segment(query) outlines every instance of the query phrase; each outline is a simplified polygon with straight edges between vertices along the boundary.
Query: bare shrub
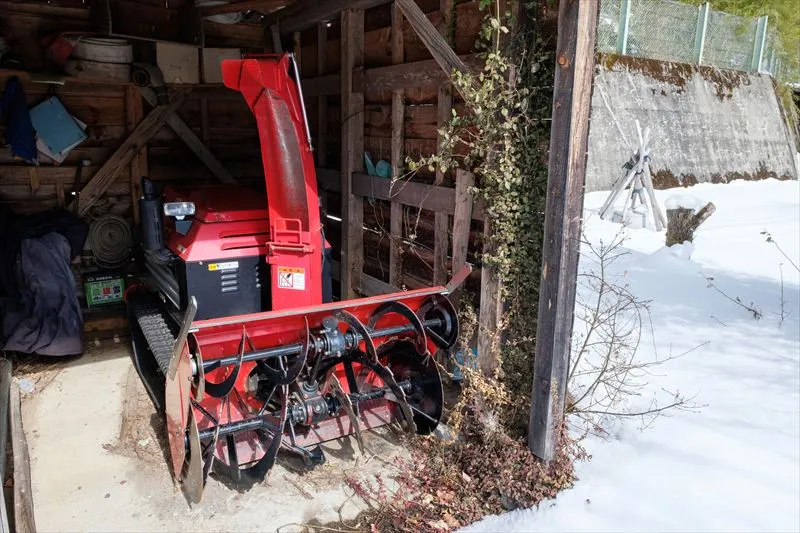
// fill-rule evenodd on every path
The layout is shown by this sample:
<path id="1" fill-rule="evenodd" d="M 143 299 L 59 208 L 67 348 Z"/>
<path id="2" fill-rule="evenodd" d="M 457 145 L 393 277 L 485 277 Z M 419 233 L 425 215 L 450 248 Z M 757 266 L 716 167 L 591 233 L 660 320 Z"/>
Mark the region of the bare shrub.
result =
<path id="1" fill-rule="evenodd" d="M 569 397 L 567 407 L 572 423 L 579 422 L 585 430 L 598 434 L 605 434 L 604 428 L 609 422 L 622 418 L 639 418 L 642 428 L 649 427 L 658 416 L 673 410 L 690 410 L 699 407 L 678 391 L 667 391 L 663 389 L 642 406 L 640 401 L 634 407 L 632 400 L 640 398 L 647 393 L 649 386 L 648 378 L 656 368 L 685 354 L 645 360 L 637 356 L 645 328 L 654 333 L 650 313 L 650 301 L 641 299 L 630 290 L 629 284 L 623 281 L 622 276 L 613 274 L 613 264 L 631 253 L 624 247 L 625 237 L 619 232 L 608 245 L 602 242 L 597 246 L 583 239 L 581 252 L 584 260 L 597 265 L 579 274 L 576 301 L 576 321 L 568 380 Z"/>
<path id="2" fill-rule="evenodd" d="M 391 477 L 396 489 L 390 489 L 386 480 L 381 477 L 366 481 L 351 478 L 346 481 L 371 509 L 359 519 L 361 524 L 368 524 L 371 531 L 400 531 L 433 532 L 449 531 L 473 523 L 488 514 L 495 514 L 522 507 L 531 507 L 545 499 L 552 498 L 561 490 L 572 485 L 575 478 L 573 461 L 587 457 L 580 445 L 563 430 L 556 456 L 550 464 L 541 463 L 528 449 L 524 440 L 511 437 L 493 417 L 495 412 L 491 400 L 477 393 L 465 404 L 458 438 L 447 444 L 434 438 L 417 439 L 409 459 L 400 459 L 393 465 Z M 471 372 L 467 379 L 476 379 L 485 385 L 483 376 Z"/>
<path id="3" fill-rule="evenodd" d="M 707 282 L 707 287 L 712 289 L 731 302 L 742 308 L 752 315 L 755 320 L 760 320 L 763 316 L 762 311 L 752 301 L 748 304 L 738 296 L 732 296 L 718 287 L 715 283 L 715 278 L 711 276 L 704 276 Z"/>
<path id="4" fill-rule="evenodd" d="M 800 266 L 790 257 L 786 253 L 780 246 L 769 231 L 763 230 L 760 234 L 765 236 L 766 242 L 773 244 L 776 248 L 783 256 L 792 266 L 797 272 L 800 272 Z"/>

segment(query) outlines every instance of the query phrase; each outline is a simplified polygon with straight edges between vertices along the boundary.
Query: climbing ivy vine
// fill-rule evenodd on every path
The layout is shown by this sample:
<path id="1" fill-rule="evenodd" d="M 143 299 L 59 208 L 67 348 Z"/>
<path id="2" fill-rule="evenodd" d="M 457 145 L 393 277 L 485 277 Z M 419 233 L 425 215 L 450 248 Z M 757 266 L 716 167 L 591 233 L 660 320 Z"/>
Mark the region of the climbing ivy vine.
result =
<path id="1" fill-rule="evenodd" d="M 503 341 L 494 343 L 498 353 L 493 354 L 500 363 L 496 377 L 511 399 L 503 413 L 508 428 L 520 433 L 526 424 L 531 383 L 540 271 L 552 95 L 553 54 L 541 34 L 533 11 L 524 14 L 525 21 L 513 21 L 511 13 L 501 13 L 500 2 L 483 0 L 480 5 L 488 11 L 478 45 L 485 57 L 485 67 L 479 72 L 454 72 L 452 82 L 466 104 L 464 113 L 454 111 L 451 120 L 439 132 L 442 140 L 439 152 L 430 157 L 408 162 L 412 171 L 425 166 L 444 171 L 460 168 L 471 170 L 476 176 L 475 195 L 483 201 L 491 230 L 489 252 L 483 254 L 482 263 L 495 266 L 501 285 L 501 294 L 504 304 L 500 335 Z M 519 22 L 512 34 L 509 22 Z"/>

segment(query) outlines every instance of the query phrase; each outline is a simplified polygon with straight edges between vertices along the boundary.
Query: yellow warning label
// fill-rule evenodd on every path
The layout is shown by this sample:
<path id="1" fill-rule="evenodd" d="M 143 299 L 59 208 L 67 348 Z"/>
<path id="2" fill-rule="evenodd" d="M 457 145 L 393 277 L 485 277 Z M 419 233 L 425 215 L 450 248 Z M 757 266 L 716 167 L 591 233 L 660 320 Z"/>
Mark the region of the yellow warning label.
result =
<path id="1" fill-rule="evenodd" d="M 211 263 L 207 266 L 209 271 L 232 270 L 238 269 L 239 265 L 238 261 L 228 261 L 230 262 L 215 263 Z"/>
<path id="2" fill-rule="evenodd" d="M 305 269 L 294 267 L 278 267 L 278 288 L 297 290 L 305 290 Z"/>

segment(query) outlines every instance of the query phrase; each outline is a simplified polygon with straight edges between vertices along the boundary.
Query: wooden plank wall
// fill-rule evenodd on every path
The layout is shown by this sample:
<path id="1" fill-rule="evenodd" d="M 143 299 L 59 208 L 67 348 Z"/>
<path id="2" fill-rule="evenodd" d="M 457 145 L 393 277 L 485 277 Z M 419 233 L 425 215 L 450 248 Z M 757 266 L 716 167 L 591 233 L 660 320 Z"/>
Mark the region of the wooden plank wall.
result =
<path id="1" fill-rule="evenodd" d="M 56 165 L 44 157 L 36 170 L 12 157 L 5 143 L 5 125 L 0 120 L 0 202 L 20 213 L 30 213 L 58 206 L 62 201 L 67 204 L 72 200 L 77 166 L 83 159 L 92 162 L 83 169 L 81 183 L 85 184 L 123 141 L 141 117 L 151 110 L 132 85 L 69 80 L 62 86 L 34 83 L 28 74 L 0 69 L 0 94 L 11 76 L 20 76 L 28 104 L 33 106 L 51 96 L 57 96 L 69 112 L 87 124 L 88 139 L 71 152 L 64 163 Z M 263 189 L 263 184 L 258 137 L 254 118 L 239 94 L 223 87 L 204 85 L 195 88 L 178 113 L 234 176 Z M 49 4 L 0 1 L 0 33 L 12 46 L 24 69 L 34 73 L 46 67 L 42 38 L 59 32 L 89 30 L 89 11 L 79 0 L 60 0 L 58 6 Z M 148 145 L 146 156 L 138 157 L 130 167 L 118 175 L 100 203 L 93 209 L 93 214 L 111 212 L 133 219 L 132 201 L 138 193 L 131 190 L 132 173 L 149 175 L 156 180 L 178 184 L 214 183 L 214 179 L 206 167 L 166 125 Z M 236 47 L 251 51 L 263 51 L 263 29 L 257 24 L 224 25 L 206 21 L 204 25 L 207 46 Z M 143 0 L 142 10 L 163 10 L 163 0 Z M 181 8 L 181 1 L 170 2 L 171 9 Z"/>
<path id="2" fill-rule="evenodd" d="M 405 18 L 399 16 L 394 40 L 392 29 L 392 3 L 364 11 L 364 66 L 352 75 L 356 83 L 364 84 L 363 145 L 375 164 L 382 159 L 392 163 L 392 139 L 402 139 L 394 154 L 395 163 L 436 152 L 438 125 L 442 116 L 440 86 L 445 77 Z M 0 148 L 0 200 L 19 211 L 30 212 L 57 206 L 63 189 L 67 204 L 71 199 L 77 165 L 83 158 L 92 162 L 83 172 L 82 182 L 86 183 L 119 144 L 138 118 L 150 111 L 149 105 L 135 102 L 129 85 L 70 81 L 53 90 L 25 79 L 23 85 L 30 105 L 55 93 L 71 113 L 88 124 L 89 139 L 72 152 L 65 163 L 59 166 L 44 164 L 37 170 L 38 189 L 34 190 L 28 167 L 10 159 L 7 150 Z M 177 112 L 236 179 L 262 189 L 263 178 L 256 122 L 239 95 L 220 86 L 197 86 Z M 340 17 L 292 36 L 299 53 L 307 105 L 319 166 L 341 171 L 341 36 Z M 438 282 L 451 275 L 451 236 L 442 237 L 442 227 L 452 230 L 452 215 L 439 215 L 438 225 L 433 210 L 417 208 L 421 203 L 406 202 L 402 208 L 394 207 L 394 227 L 402 245 L 395 259 L 396 283 L 410 288 L 433 284 L 435 266 L 439 268 Z M 138 195 L 131 187 L 133 174 L 145 173 L 158 181 L 190 185 L 215 182 L 210 172 L 168 126 L 163 128 L 149 144 L 146 153 L 114 181 L 95 213 L 109 211 L 133 218 L 132 199 Z M 54 32 L 88 28 L 88 11 L 79 1 L 63 0 L 60 6 L 37 3 L 0 2 L 0 27 L 23 43 L 24 67 L 34 71 L 43 65 L 41 38 Z M 392 202 L 364 193 L 364 272 L 382 281 L 389 282 Z M 452 46 L 461 57 L 471 55 L 485 14 L 478 9 L 478 1 L 416 0 L 433 24 L 444 32 L 446 14 L 440 8 L 452 9 Z M 264 29 L 257 24 L 220 25 L 205 21 L 206 46 L 233 46 L 255 51 L 263 51 Z M 341 197 L 337 187 L 324 190 L 322 201 L 328 212 L 326 235 L 338 255 L 341 245 Z M 454 176 L 422 172 L 412 178 L 413 183 L 437 184 L 453 193 Z M 473 219 L 466 259 L 474 263 L 480 250 L 481 222 Z M 159 0 L 144 0 L 142 8 L 161 12 L 164 4 Z M 402 125 L 392 125 L 393 96 L 396 116 L 402 116 Z M 402 88 L 402 114 L 399 110 L 397 87 Z M 170 2 L 170 9 L 179 9 L 185 0 Z M 452 104 L 459 111 L 464 108 L 455 95 Z M 0 72 L 0 84 L 5 85 L 8 75 Z M 440 260 L 434 259 L 437 240 Z M 411 68 L 392 71 L 393 65 Z M 426 60 L 425 69 L 415 65 Z"/>
<path id="3" fill-rule="evenodd" d="M 30 174 L 33 167 L 14 160 L 7 148 L 0 149 L 0 202 L 19 212 L 28 213 L 58 206 L 57 189 L 62 188 L 66 191 L 66 201 L 71 200 L 70 193 L 74 187 L 77 166 L 81 160 L 91 160 L 91 165 L 85 168 L 82 174 L 82 183 L 86 183 L 94 173 L 109 156 L 124 137 L 126 130 L 125 85 L 73 82 L 54 87 L 31 82 L 28 77 L 21 77 L 23 89 L 29 105 L 33 106 L 52 95 L 56 95 L 71 113 L 87 124 L 88 139 L 70 153 L 64 163 L 58 166 L 44 162 L 36 169 L 39 188 L 32 187 Z M 121 214 L 130 208 L 130 173 L 122 173 L 105 195 L 109 211 Z M 11 76 L 6 71 L 0 70 L 0 86 L 4 87 Z M 5 138 L 5 123 L 0 125 L 0 138 Z"/>
<path id="4" fill-rule="evenodd" d="M 374 165 L 380 160 L 405 166 L 405 156 L 416 158 L 436 153 L 438 128 L 444 112 L 449 113 L 450 98 L 429 71 L 439 74 L 440 68 L 432 62 L 424 69 L 390 75 L 380 68 L 432 60 L 431 56 L 407 20 L 400 15 L 395 23 L 401 30 L 392 34 L 393 7 L 391 3 L 364 11 L 364 73 L 353 78 L 367 83 L 364 99 L 364 150 L 370 153 Z M 364 272 L 382 281 L 413 288 L 434 284 L 434 267 L 440 267 L 436 282 L 446 281 L 451 275 L 451 235 L 441 233 L 452 233 L 452 216 L 439 215 L 438 225 L 433 211 L 405 204 L 399 211 L 396 203 L 380 200 L 381 194 L 364 194 Z M 306 83 L 306 92 L 327 93 L 306 100 L 310 117 L 324 117 L 325 139 L 321 144 L 317 136 L 323 119 L 310 120 L 316 146 L 325 146 L 322 160 L 326 168 L 341 170 L 341 97 L 338 89 L 341 61 L 341 23 L 338 18 L 327 23 L 324 33 L 315 28 L 301 32 L 299 40 L 301 58 L 316 58 L 320 48 L 318 36 L 324 35 L 325 62 L 301 61 L 302 76 Z M 484 17 L 477 0 L 454 2 L 446 0 L 416 0 L 434 26 L 444 32 L 447 11 L 452 10 L 450 38 L 455 52 L 463 57 L 472 54 Z M 426 170 L 411 177 L 412 182 L 453 188 L 455 180 L 450 174 L 440 176 Z M 329 215 L 341 219 L 339 189 L 330 186 L 324 193 Z M 468 257 L 469 262 L 476 262 L 480 246 L 481 223 L 473 220 Z M 334 252 L 338 259 L 339 243 L 335 241 L 340 232 L 339 223 L 329 218 L 327 228 L 328 241 L 334 241 Z M 392 233 L 401 235 L 400 255 L 396 253 Z M 385 188 L 384 178 L 374 178 L 372 185 L 376 190 Z M 463 103 L 453 94 L 452 106 L 463 112 Z M 403 117 L 400 129 L 393 128 L 393 108 L 395 116 Z M 438 234 L 440 261 L 436 261 L 434 252 Z M 477 273 L 470 281 L 470 286 L 477 287 Z M 380 83 L 373 83 L 379 73 L 382 77 Z M 395 88 L 410 87 L 398 93 Z M 396 149 L 393 157 L 393 132 Z M 319 111 L 321 102 L 326 112 Z M 399 274 L 395 267 L 402 264 Z M 382 90 L 372 90 L 378 84 Z M 432 82 L 424 82 L 429 75 Z"/>

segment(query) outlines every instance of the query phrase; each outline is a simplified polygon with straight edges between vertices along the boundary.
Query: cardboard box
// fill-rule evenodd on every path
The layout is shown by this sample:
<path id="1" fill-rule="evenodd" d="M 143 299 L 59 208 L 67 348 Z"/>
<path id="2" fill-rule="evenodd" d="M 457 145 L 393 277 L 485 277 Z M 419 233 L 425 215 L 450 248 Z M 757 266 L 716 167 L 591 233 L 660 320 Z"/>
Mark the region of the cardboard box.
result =
<path id="1" fill-rule="evenodd" d="M 219 48 L 202 48 L 202 69 L 203 74 L 202 78 L 204 83 L 223 83 L 221 68 L 221 62 L 226 59 L 241 59 L 241 49 Z"/>
<path id="2" fill-rule="evenodd" d="M 194 46 L 185 44 L 161 42 L 156 42 L 156 59 L 157 65 L 163 73 L 164 77 L 166 83 L 175 84 L 195 84 L 200 83 L 199 54 L 199 49 Z"/>

